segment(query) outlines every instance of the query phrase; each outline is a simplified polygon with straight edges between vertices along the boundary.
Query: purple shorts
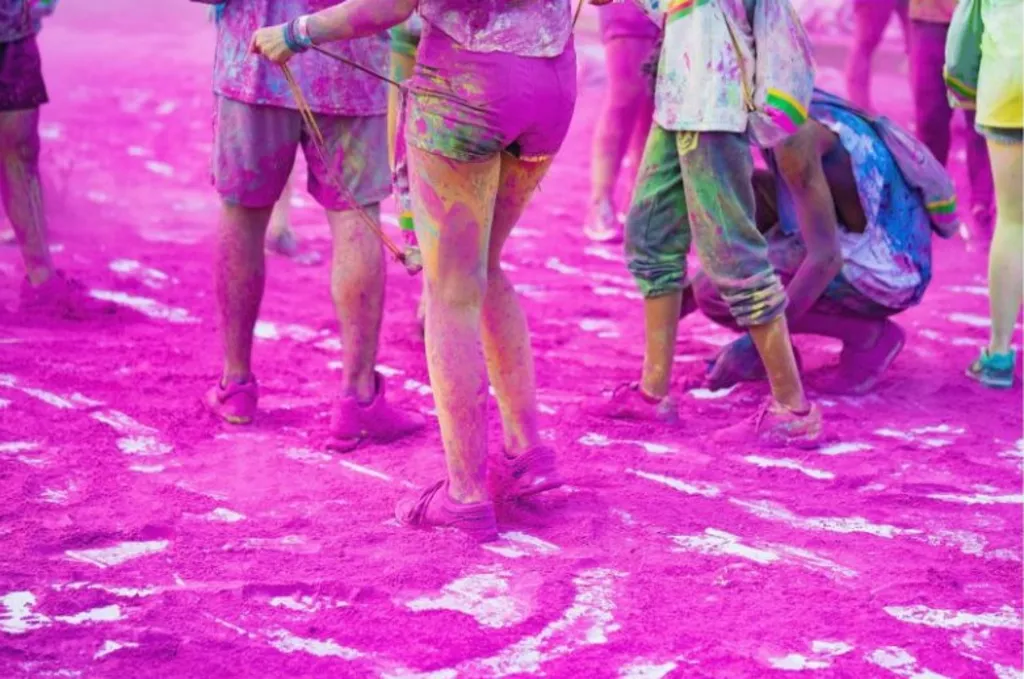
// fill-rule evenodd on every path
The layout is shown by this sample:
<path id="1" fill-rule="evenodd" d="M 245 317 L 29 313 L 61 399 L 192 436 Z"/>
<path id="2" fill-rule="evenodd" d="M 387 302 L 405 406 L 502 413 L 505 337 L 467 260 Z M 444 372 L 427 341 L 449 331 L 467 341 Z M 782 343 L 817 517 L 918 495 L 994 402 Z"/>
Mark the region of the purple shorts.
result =
<path id="1" fill-rule="evenodd" d="M 309 194 L 328 211 L 343 211 L 378 203 L 388 196 L 391 190 L 387 143 L 386 115 L 358 117 L 317 115 L 316 120 L 326 140 L 327 166 L 315 147 L 298 111 L 278 107 L 249 104 L 218 96 L 214 120 L 213 183 L 221 197 L 228 203 L 249 208 L 273 207 L 290 178 L 298 146 L 302 147 L 307 162 Z M 347 188 L 347 193 L 336 185 L 336 176 Z M 327 171 L 329 166 L 337 169 L 334 173 Z"/>
<path id="2" fill-rule="evenodd" d="M 33 109 L 48 102 L 48 97 L 42 73 L 40 55 L 35 36 L 30 36 L 19 40 L 0 44 L 0 111 L 11 111 Z"/>
<path id="3" fill-rule="evenodd" d="M 661 31 L 660 27 L 648 18 L 646 14 L 630 0 L 624 3 L 599 6 L 599 24 L 602 43 L 613 39 L 626 37 L 656 39 L 660 37 Z"/>
<path id="4" fill-rule="evenodd" d="M 503 151 L 523 159 L 543 159 L 556 155 L 568 131 L 576 101 L 576 63 L 574 45 L 570 42 L 562 54 L 552 58 L 523 57 L 501 52 L 481 53 L 464 50 L 444 33 L 426 24 L 414 72 L 408 83 L 411 90 L 407 103 L 406 142 L 416 148 L 462 162 L 483 161 Z"/>

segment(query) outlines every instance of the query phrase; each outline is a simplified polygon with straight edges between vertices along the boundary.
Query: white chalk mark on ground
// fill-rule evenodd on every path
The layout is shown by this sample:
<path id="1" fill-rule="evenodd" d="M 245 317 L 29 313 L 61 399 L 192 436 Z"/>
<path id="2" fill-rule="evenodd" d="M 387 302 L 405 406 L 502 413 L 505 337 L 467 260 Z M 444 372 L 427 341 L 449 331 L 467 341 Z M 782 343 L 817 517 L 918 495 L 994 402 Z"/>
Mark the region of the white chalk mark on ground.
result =
<path id="1" fill-rule="evenodd" d="M 751 455 L 743 458 L 745 462 L 763 468 L 778 468 L 796 471 L 816 480 L 831 480 L 835 478 L 835 473 L 804 466 L 798 461 L 785 458 L 767 458 L 755 455 Z"/>
<path id="2" fill-rule="evenodd" d="M 134 642 L 126 641 L 120 641 L 106 640 L 101 648 L 94 654 L 93 659 L 96 660 L 111 654 L 119 650 L 124 649 L 138 648 L 139 644 Z"/>
<path id="3" fill-rule="evenodd" d="M 34 442 L 20 441 L 11 441 L 0 443 L 0 454 L 14 454 L 39 449 L 40 444 Z"/>
<path id="4" fill-rule="evenodd" d="M 853 646 L 844 642 L 816 641 L 811 643 L 811 650 L 810 654 L 790 653 L 785 656 L 769 659 L 769 663 L 773 668 L 786 671 L 801 671 L 826 669 L 832 666 L 832 660 L 836 657 L 847 654 L 853 650 Z"/>
<path id="5" fill-rule="evenodd" d="M 166 274 L 156 269 L 146 267 L 136 260 L 124 259 L 118 259 L 110 262 L 109 267 L 114 272 L 127 275 L 133 275 L 141 279 L 142 283 L 148 287 L 155 289 L 162 289 L 168 282 L 172 282 L 170 277 Z"/>
<path id="6" fill-rule="evenodd" d="M 873 450 L 875 447 L 867 443 L 846 442 L 834 444 L 821 448 L 818 452 L 823 455 L 830 456 L 838 456 Z"/>
<path id="7" fill-rule="evenodd" d="M 912 679 L 949 679 L 945 676 L 926 669 L 920 669 L 916 658 L 904 649 L 897 647 L 878 648 L 864 658 L 870 663 L 887 670 L 894 674 Z"/>
<path id="8" fill-rule="evenodd" d="M 483 545 L 483 549 L 498 554 L 507 558 L 519 558 L 533 556 L 545 556 L 558 553 L 561 549 L 556 545 L 522 532 L 513 531 L 499 534 L 504 543 L 490 543 Z"/>
<path id="9" fill-rule="evenodd" d="M 268 602 L 270 606 L 307 613 L 313 613 L 334 608 L 342 608 L 350 606 L 347 602 L 324 597 L 302 596 L 298 597 L 288 596 L 279 596 L 271 598 Z"/>
<path id="10" fill-rule="evenodd" d="M 689 390 L 688 394 L 692 397 L 699 400 L 712 400 L 721 399 L 727 397 L 736 389 L 738 385 L 734 385 L 723 389 L 715 390 L 711 390 L 704 388 L 697 388 Z"/>
<path id="11" fill-rule="evenodd" d="M 1020 629 L 1022 622 L 1019 613 L 1009 606 L 1004 606 L 998 612 L 977 614 L 959 611 L 935 609 L 922 605 L 913 606 L 888 606 L 883 609 L 891 616 L 903 622 L 941 629 L 953 629 L 965 627 L 985 627 L 1009 629 Z"/>
<path id="12" fill-rule="evenodd" d="M 0 597 L 0 604 L 3 608 L 0 618 L 0 631 L 9 634 L 22 634 L 44 626 L 50 622 L 48 617 L 36 613 L 32 610 L 38 601 L 31 592 L 22 591 L 8 593 Z"/>
<path id="13" fill-rule="evenodd" d="M 187 309 L 168 306 L 149 298 L 131 295 L 119 291 L 99 290 L 90 290 L 90 295 L 97 299 L 110 302 L 133 309 L 155 320 L 162 320 L 175 324 L 198 324 L 200 320 L 190 314 Z"/>
<path id="14" fill-rule="evenodd" d="M 421 396 L 432 396 L 433 392 L 430 386 L 413 379 L 406 379 L 402 387 L 407 391 L 411 391 L 420 395 Z"/>
<path id="15" fill-rule="evenodd" d="M 662 679 L 667 676 L 679 666 L 674 662 L 669 662 L 658 664 L 640 660 L 631 663 L 620 668 L 618 675 L 620 679 Z"/>
<path id="16" fill-rule="evenodd" d="M 524 638 L 501 651 L 493 657 L 469 663 L 467 669 L 471 676 L 479 676 L 479 668 L 485 668 L 498 677 L 521 674 L 537 674 L 544 663 L 572 653 L 586 646 L 607 643 L 609 635 L 619 630 L 620 626 L 614 620 L 615 602 L 614 591 L 615 579 L 625 577 L 625 573 L 608 569 L 590 569 L 580 573 L 573 581 L 576 591 L 573 602 L 558 620 L 551 622 L 538 634 Z"/>
<path id="17" fill-rule="evenodd" d="M 960 313 L 952 313 L 947 317 L 949 321 L 973 327 L 984 328 L 989 328 L 991 325 L 990 319 L 972 314 Z"/>
<path id="18" fill-rule="evenodd" d="M 285 630 L 276 630 L 268 633 L 271 646 L 280 651 L 287 654 L 302 652 L 318 657 L 336 657 L 351 661 L 361 658 L 365 655 L 358 650 L 342 646 L 337 643 L 332 639 L 321 640 L 298 637 Z"/>
<path id="19" fill-rule="evenodd" d="M 957 494 L 938 493 L 927 495 L 931 499 L 947 502 L 970 505 L 1016 504 L 1024 504 L 1024 495 L 1020 494 L 1010 495 L 1012 494 L 1001 495 L 975 494 L 971 495 Z"/>
<path id="20" fill-rule="evenodd" d="M 633 469 L 626 469 L 627 473 L 633 474 L 643 479 L 664 485 L 678 491 L 691 495 L 696 495 L 711 498 L 719 496 L 722 493 L 718 487 L 708 483 L 696 482 L 691 483 L 663 475 L 655 474 Z"/>
<path id="21" fill-rule="evenodd" d="M 114 622 L 122 619 L 121 607 L 116 604 L 89 610 L 77 614 L 66 616 L 55 616 L 53 620 L 72 625 L 79 625 L 92 622 Z"/>
<path id="22" fill-rule="evenodd" d="M 106 548 L 83 550 L 67 550 L 64 555 L 73 560 L 88 563 L 101 568 L 105 568 L 118 565 L 132 559 L 157 553 L 166 549 L 170 545 L 168 540 L 157 540 L 155 541 L 133 542 L 125 542 Z"/>
<path id="23" fill-rule="evenodd" d="M 710 556 L 733 556 L 764 565 L 780 563 L 794 563 L 809 569 L 823 571 L 833 575 L 849 578 L 857 575 L 856 571 L 852 570 L 807 550 L 780 544 L 760 543 L 753 546 L 744 544 L 738 536 L 718 529 L 708 528 L 702 534 L 671 536 L 677 547 L 675 551 L 700 553 Z"/>
<path id="24" fill-rule="evenodd" d="M 352 471 L 368 476 L 389 482 L 392 481 L 392 477 L 371 468 L 347 461 L 348 460 L 341 460 L 338 464 Z"/>
<path id="25" fill-rule="evenodd" d="M 677 449 L 667 445 L 647 441 L 624 439 L 612 439 L 597 433 L 589 432 L 577 440 L 583 445 L 594 447 L 607 447 L 618 444 L 636 445 L 642 448 L 648 453 L 657 455 L 677 453 Z"/>
<path id="26" fill-rule="evenodd" d="M 242 514 L 226 508 L 218 507 L 202 517 L 208 520 L 214 522 L 235 523 L 244 520 L 246 517 Z"/>
<path id="27" fill-rule="evenodd" d="M 524 602 L 514 596 L 509 583 L 512 574 L 502 569 L 495 569 L 466 575 L 444 586 L 438 594 L 422 596 L 404 603 L 406 607 L 414 611 L 450 610 L 468 615 L 485 627 L 497 629 L 518 625 L 530 616 L 530 607 Z"/>
<path id="28" fill-rule="evenodd" d="M 884 524 L 876 524 L 862 517 L 801 517 L 778 504 L 767 501 L 746 501 L 731 498 L 730 502 L 745 509 L 755 516 L 768 520 L 779 521 L 804 530 L 815 530 L 843 534 L 864 533 L 888 539 L 901 535 L 918 535 L 924 532 L 917 529 L 906 529 Z"/>

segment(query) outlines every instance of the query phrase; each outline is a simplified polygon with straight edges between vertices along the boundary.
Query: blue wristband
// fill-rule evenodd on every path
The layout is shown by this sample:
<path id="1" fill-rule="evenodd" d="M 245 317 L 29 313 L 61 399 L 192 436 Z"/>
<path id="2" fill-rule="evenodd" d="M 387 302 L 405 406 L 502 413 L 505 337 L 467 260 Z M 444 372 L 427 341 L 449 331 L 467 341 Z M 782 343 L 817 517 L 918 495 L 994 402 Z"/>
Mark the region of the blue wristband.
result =
<path id="1" fill-rule="evenodd" d="M 309 45 L 304 43 L 299 37 L 297 31 L 297 20 L 293 20 L 284 26 L 284 39 L 289 50 L 294 53 L 301 53 L 309 50 Z"/>

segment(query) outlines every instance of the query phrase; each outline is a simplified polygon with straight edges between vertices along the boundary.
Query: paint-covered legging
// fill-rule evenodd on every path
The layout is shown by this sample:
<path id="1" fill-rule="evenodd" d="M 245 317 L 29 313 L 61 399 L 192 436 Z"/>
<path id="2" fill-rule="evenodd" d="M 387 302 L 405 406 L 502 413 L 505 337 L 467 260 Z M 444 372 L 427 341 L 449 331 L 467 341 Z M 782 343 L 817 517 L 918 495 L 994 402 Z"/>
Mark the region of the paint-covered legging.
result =
<path id="1" fill-rule="evenodd" d="M 744 135 L 720 132 L 671 132 L 655 124 L 649 135 L 626 227 L 626 261 L 644 297 L 651 298 L 679 291 L 687 284 L 686 257 L 694 240 L 702 267 L 727 303 L 738 325 L 747 327 L 765 324 L 785 313 L 786 293 L 768 258 L 766 242 L 754 223 L 755 202 L 752 184 L 753 163 L 748 143 Z"/>

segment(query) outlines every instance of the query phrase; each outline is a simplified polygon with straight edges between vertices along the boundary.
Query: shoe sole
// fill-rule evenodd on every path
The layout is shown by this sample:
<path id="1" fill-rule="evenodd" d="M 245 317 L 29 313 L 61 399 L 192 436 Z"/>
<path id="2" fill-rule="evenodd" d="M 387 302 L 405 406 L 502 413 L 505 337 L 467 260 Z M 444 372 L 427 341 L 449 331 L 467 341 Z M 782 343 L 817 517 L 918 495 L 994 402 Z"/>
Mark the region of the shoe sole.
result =
<path id="1" fill-rule="evenodd" d="M 996 382 L 986 379 L 980 375 L 973 372 L 968 368 L 965 372 L 966 376 L 976 382 L 988 388 L 1000 390 L 1008 390 L 1013 388 L 1013 381 L 1012 376 L 1009 382 L 1004 381 Z"/>

